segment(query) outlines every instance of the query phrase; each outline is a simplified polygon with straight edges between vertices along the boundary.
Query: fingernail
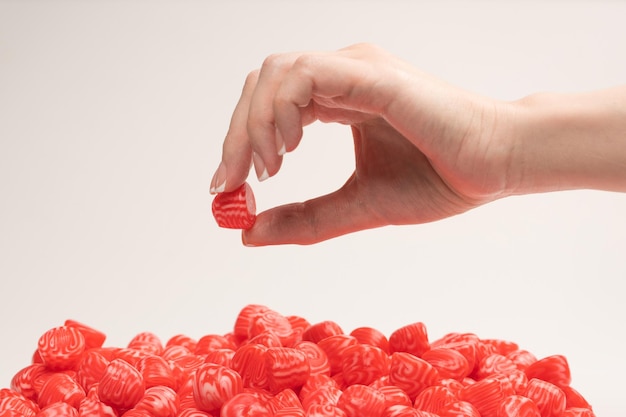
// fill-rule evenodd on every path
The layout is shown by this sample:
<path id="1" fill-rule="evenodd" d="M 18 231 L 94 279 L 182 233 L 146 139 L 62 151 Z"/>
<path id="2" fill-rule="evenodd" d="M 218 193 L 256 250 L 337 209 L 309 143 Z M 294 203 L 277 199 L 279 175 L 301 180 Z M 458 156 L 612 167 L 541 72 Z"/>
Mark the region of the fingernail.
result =
<path id="1" fill-rule="evenodd" d="M 218 167 L 215 173 L 211 182 L 210 191 L 211 194 L 216 194 L 224 191 L 225 187 L 226 179 L 226 166 L 221 162 Z"/>
<path id="2" fill-rule="evenodd" d="M 267 169 L 263 160 L 255 151 L 252 156 L 254 163 L 256 174 L 259 181 L 263 181 L 269 178 L 269 175 Z"/>
<path id="3" fill-rule="evenodd" d="M 286 147 L 282 136 L 279 130 L 277 129 L 276 128 L 275 137 L 276 143 L 276 147 L 278 151 L 278 155 L 283 156 L 286 152 Z"/>
<path id="4" fill-rule="evenodd" d="M 247 243 L 246 234 L 245 232 L 242 232 L 242 242 L 244 246 L 249 247 L 254 247 L 257 245 L 252 244 L 248 242 Z"/>

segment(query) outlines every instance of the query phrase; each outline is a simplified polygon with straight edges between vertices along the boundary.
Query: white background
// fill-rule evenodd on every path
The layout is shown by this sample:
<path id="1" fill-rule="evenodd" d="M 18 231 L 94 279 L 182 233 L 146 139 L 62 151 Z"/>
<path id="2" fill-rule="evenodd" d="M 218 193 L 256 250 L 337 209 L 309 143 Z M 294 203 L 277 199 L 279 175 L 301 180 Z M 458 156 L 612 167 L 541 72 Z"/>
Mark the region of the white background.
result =
<path id="1" fill-rule="evenodd" d="M 474 332 L 481 337 L 509 339 L 539 356 L 566 354 L 573 372 L 573 385 L 594 405 L 598 416 L 625 416 L 624 292 L 626 237 L 626 195 L 593 191 L 578 191 L 518 197 L 499 201 L 460 216 L 428 225 L 375 229 L 311 246 L 243 248 L 238 231 L 218 229 L 210 213 L 209 181 L 220 159 L 221 144 L 245 77 L 271 53 L 304 49 L 334 50 L 361 41 L 374 42 L 417 66 L 460 87 L 503 100 L 513 100 L 537 91 L 583 91 L 625 83 L 626 2 L 611 1 L 309 1 L 5 1 L 0 1 L 0 387 L 7 387 L 14 372 L 28 364 L 40 334 L 70 317 L 106 332 L 108 346 L 123 346 L 139 331 L 153 331 L 165 340 L 181 332 L 193 337 L 230 331 L 239 310 L 248 303 L 262 303 L 284 314 L 298 314 L 314 322 L 333 318 L 347 331 L 366 324 L 387 332 L 414 321 L 424 321 L 432 339 L 451 331 Z M 348 127 L 316 124 L 307 128 L 301 148 L 288 156 L 279 175 L 261 184 L 251 177 L 259 210 L 332 191 L 345 181 L 354 166 Z"/>

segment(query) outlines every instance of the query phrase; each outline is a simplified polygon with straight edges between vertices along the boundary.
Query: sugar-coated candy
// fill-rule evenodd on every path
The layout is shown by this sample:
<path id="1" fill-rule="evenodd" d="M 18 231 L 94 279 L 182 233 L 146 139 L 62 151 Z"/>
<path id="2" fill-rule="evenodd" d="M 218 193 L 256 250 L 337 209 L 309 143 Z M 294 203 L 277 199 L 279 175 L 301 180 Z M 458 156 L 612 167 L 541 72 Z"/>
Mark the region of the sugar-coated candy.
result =
<path id="1" fill-rule="evenodd" d="M 553 355 L 540 359 L 514 342 L 494 338 L 482 339 L 473 333 L 449 333 L 430 342 L 424 322 L 413 322 L 392 332 L 389 337 L 374 328 L 362 326 L 346 332 L 333 320 L 311 322 L 299 315 L 284 315 L 262 304 L 248 304 L 239 311 L 232 329 L 225 334 L 205 333 L 198 338 L 180 334 L 174 335 L 164 344 L 156 333 L 146 331 L 136 335 L 124 346 L 104 346 L 106 334 L 73 319 L 40 335 L 30 363 L 18 370 L 10 381 L 10 388 L 0 389 L 0 417 L 381 417 L 595 417 L 591 404 L 571 385 L 572 377 L 565 355 Z"/>

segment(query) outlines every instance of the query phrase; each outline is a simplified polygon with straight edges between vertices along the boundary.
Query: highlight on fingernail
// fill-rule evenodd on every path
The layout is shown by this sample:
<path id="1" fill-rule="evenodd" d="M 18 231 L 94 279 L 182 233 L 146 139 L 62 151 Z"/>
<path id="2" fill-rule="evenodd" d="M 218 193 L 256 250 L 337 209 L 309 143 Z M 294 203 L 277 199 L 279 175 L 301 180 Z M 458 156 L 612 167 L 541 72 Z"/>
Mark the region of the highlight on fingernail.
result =
<path id="1" fill-rule="evenodd" d="M 285 143 L 279 130 L 280 129 L 276 129 L 275 132 L 275 137 L 276 147 L 278 151 L 277 152 L 279 156 L 283 156 L 286 152 L 286 148 Z"/>
<path id="2" fill-rule="evenodd" d="M 226 180 L 226 167 L 222 161 L 218 167 L 212 179 L 210 189 L 210 193 L 213 194 L 221 193 L 225 190 Z"/>
<path id="3" fill-rule="evenodd" d="M 256 174 L 259 181 L 263 181 L 269 178 L 269 174 L 267 170 L 266 166 L 262 158 L 261 158 L 255 151 L 252 156 L 254 163 Z"/>

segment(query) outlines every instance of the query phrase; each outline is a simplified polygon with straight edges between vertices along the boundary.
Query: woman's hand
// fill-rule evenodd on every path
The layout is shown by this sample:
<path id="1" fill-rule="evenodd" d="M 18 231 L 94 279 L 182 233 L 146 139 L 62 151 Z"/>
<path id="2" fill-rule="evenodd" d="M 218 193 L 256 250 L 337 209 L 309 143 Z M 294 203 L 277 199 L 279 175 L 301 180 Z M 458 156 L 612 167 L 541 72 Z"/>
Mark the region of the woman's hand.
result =
<path id="1" fill-rule="evenodd" d="M 224 142 L 222 160 L 211 183 L 211 193 L 234 190 L 245 181 L 252 163 L 260 181 L 278 173 L 284 155 L 296 149 L 302 137 L 303 127 L 315 121 L 343 123 L 352 126 L 356 166 L 353 174 L 339 190 L 307 201 L 273 208 L 259 214 L 253 228 L 243 232 L 244 243 L 253 246 L 290 243 L 309 244 L 360 230 L 394 224 L 417 224 L 445 218 L 508 195 L 572 188 L 626 189 L 626 114 L 624 87 L 583 95 L 537 95 L 510 103 L 485 98 L 451 86 L 422 72 L 377 47 L 359 44 L 334 52 L 280 54 L 269 57 L 261 68 L 248 76 Z"/>

